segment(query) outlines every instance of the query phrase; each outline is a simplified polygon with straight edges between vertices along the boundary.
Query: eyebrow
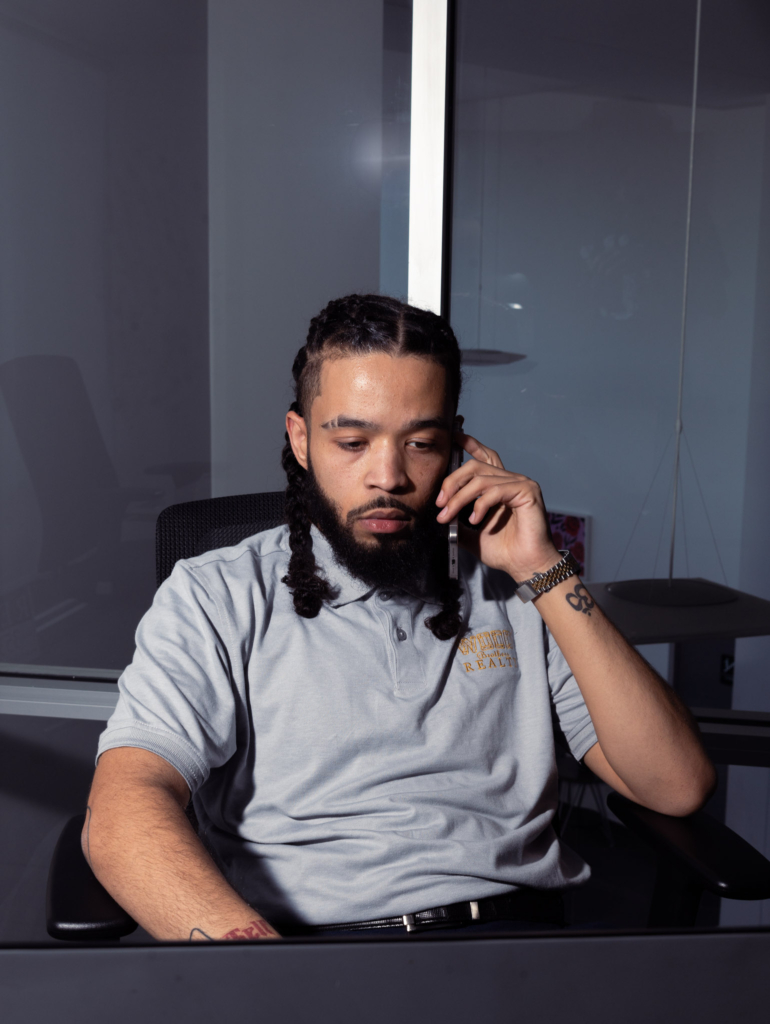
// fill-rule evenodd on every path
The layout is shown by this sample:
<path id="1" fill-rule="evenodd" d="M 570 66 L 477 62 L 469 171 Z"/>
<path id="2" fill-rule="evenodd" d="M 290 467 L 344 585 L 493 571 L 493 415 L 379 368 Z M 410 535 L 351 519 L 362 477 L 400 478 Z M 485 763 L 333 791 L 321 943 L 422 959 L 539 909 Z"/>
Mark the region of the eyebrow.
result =
<path id="1" fill-rule="evenodd" d="M 375 431 L 382 429 L 380 425 L 374 422 L 341 415 L 321 425 L 323 429 L 351 428 Z M 442 417 L 416 419 L 405 424 L 402 430 L 407 432 L 432 428 L 449 429 L 446 419 Z"/>

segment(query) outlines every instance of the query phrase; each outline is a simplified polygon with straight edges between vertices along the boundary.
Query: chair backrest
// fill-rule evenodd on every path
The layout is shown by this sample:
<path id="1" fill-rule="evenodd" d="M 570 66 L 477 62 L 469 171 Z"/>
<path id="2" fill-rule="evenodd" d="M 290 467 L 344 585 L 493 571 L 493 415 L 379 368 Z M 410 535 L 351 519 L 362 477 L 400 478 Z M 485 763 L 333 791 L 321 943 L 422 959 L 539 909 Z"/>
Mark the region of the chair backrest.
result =
<path id="1" fill-rule="evenodd" d="M 168 577 L 179 559 L 194 557 L 216 548 L 237 544 L 256 533 L 271 529 L 284 523 L 284 491 L 211 498 L 172 505 L 160 512 L 156 526 L 156 581 L 158 586 Z"/>

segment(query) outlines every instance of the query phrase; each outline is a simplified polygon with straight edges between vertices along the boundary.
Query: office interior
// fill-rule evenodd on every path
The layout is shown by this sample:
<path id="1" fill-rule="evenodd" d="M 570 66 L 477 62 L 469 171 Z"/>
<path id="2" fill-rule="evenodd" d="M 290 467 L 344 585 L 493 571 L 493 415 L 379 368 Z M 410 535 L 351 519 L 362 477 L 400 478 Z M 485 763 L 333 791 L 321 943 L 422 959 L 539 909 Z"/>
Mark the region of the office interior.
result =
<path id="1" fill-rule="evenodd" d="M 0 680 L 114 681 L 131 657 L 135 626 L 154 595 L 154 521 L 171 503 L 283 488 L 279 459 L 293 360 L 311 318 L 331 297 L 356 291 L 408 295 L 411 0 L 0 0 Z M 520 356 L 486 365 L 469 357 L 461 409 L 468 429 L 498 450 L 506 466 L 538 479 L 550 510 L 586 520 L 586 577 L 594 581 L 662 577 L 668 573 L 686 240 L 690 238 L 682 404 L 684 430 L 674 542 L 674 575 L 704 578 L 770 601 L 770 559 L 764 528 L 770 498 L 770 307 L 765 283 L 770 265 L 770 10 L 754 0 L 702 0 L 692 184 L 689 195 L 696 0 L 457 0 L 454 42 L 448 311 L 463 348 Z M 104 715 L 12 713 L 9 697 L 0 723 L 0 944 L 48 943 L 43 908 L 48 863 L 63 823 L 83 808 Z M 652 876 L 649 858 L 591 791 L 573 811 L 573 839 L 594 863 L 596 886 L 578 908 L 588 926 L 640 927 Z M 699 706 L 770 713 L 770 638 L 740 637 L 704 667 Z M 723 767 L 713 813 L 770 857 L 770 769 L 755 764 Z M 770 902 L 713 901 L 704 907 L 704 926 L 770 925 Z M 673 684 L 673 643 L 640 645 L 640 651 Z"/>

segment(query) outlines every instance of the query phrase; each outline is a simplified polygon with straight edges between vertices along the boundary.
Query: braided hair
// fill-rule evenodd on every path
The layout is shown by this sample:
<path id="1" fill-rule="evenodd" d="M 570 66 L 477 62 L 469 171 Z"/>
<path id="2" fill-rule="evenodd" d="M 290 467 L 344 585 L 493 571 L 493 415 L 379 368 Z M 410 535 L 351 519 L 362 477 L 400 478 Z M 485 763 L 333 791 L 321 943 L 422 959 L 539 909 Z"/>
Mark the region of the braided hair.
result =
<path id="1" fill-rule="evenodd" d="M 292 370 L 296 398 L 289 408 L 305 419 L 320 388 L 321 365 L 326 357 L 345 355 L 364 355 L 382 352 L 400 356 L 415 355 L 433 360 L 445 369 L 450 402 L 456 409 L 462 383 L 459 346 L 451 327 L 439 316 L 386 296 L 354 294 L 331 301 L 311 322 L 306 342 L 296 355 Z M 323 604 L 335 596 L 332 587 L 317 571 L 305 502 L 306 472 L 294 456 L 287 432 L 282 453 L 282 465 L 287 477 L 285 513 L 289 527 L 290 557 L 288 572 L 282 581 L 291 589 L 296 612 L 306 618 L 316 618 Z M 442 608 L 437 614 L 425 620 L 425 624 L 439 640 L 447 640 L 457 635 L 461 626 L 460 598 L 461 590 L 459 582 L 441 574 L 437 596 Z"/>

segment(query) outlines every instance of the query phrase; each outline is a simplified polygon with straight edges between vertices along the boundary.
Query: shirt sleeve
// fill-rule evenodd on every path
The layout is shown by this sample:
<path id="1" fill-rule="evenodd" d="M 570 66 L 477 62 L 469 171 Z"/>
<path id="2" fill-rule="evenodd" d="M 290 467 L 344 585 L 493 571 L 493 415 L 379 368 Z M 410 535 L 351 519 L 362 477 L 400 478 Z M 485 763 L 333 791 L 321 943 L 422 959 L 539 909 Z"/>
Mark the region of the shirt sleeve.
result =
<path id="1" fill-rule="evenodd" d="M 549 630 L 544 626 L 544 640 L 547 660 L 549 685 L 553 702 L 561 729 L 573 755 L 577 760 L 581 760 L 592 746 L 598 741 L 590 715 L 579 687 L 565 658 Z"/>
<path id="2" fill-rule="evenodd" d="M 180 562 L 157 592 L 153 604 L 138 626 L 134 659 L 119 680 L 119 701 L 98 744 L 97 758 L 108 749 L 126 746 L 143 748 L 164 758 L 183 776 L 193 794 L 206 780 L 211 770 L 224 764 L 235 751 L 236 700 L 227 647 L 216 603 L 190 567 Z"/>

